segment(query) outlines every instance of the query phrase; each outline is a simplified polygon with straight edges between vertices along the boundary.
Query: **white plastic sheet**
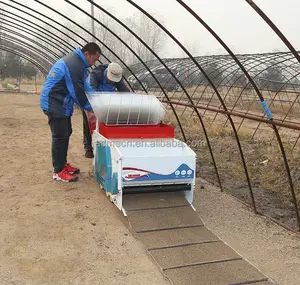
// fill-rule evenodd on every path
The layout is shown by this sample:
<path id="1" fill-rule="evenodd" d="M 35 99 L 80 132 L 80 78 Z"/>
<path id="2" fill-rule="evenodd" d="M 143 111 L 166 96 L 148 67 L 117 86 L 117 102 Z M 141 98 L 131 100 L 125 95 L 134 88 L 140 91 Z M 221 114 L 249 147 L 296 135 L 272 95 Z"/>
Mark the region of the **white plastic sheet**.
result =
<path id="1" fill-rule="evenodd" d="M 165 110 L 161 102 L 153 95 L 148 95 L 132 93 L 102 92 L 95 92 L 87 94 L 87 95 L 95 115 L 100 123 L 111 124 L 157 124 L 164 119 Z"/>

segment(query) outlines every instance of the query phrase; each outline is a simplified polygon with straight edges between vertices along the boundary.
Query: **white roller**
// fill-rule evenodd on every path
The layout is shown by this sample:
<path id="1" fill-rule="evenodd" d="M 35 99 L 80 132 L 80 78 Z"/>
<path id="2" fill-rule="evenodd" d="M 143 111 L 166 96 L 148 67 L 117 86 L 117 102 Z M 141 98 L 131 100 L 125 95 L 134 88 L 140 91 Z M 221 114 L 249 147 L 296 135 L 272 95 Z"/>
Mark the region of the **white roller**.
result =
<path id="1" fill-rule="evenodd" d="M 93 109 L 95 115 L 100 123 L 111 124 L 157 124 L 164 119 L 165 110 L 161 102 L 153 95 L 148 95 L 132 93 L 103 92 L 95 92 L 93 93 L 87 94 L 89 101 Z"/>

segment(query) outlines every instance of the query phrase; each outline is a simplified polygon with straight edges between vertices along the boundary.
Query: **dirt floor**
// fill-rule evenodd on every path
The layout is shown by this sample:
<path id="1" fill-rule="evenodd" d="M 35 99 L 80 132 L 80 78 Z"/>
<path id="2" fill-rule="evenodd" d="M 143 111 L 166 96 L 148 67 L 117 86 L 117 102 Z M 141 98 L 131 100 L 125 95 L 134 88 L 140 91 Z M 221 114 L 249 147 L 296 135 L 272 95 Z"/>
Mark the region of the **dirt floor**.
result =
<path id="1" fill-rule="evenodd" d="M 280 285 L 300 285 L 300 235 L 289 231 L 274 223 L 265 217 L 256 215 L 232 196 L 220 191 L 220 189 L 215 187 L 203 180 L 200 180 L 197 185 L 203 188 L 196 192 L 195 203 L 196 209 L 199 213 L 205 225 L 215 234 L 226 243 L 236 250 L 239 254 L 243 256 L 266 275 Z"/>
<path id="2" fill-rule="evenodd" d="M 1 202 L 0 211 L 0 285 L 97 285 L 108 284 L 112 285 L 121 284 L 170 284 L 163 276 L 146 252 L 141 244 L 136 241 L 129 231 L 121 214 L 100 191 L 97 183 L 87 175 L 91 165 L 91 160 L 85 159 L 83 155 L 80 115 L 73 122 L 73 133 L 70 145 L 69 161 L 83 169 L 79 183 L 68 185 L 52 181 L 52 173 L 50 149 L 51 145 L 50 132 L 45 115 L 39 110 L 39 97 L 31 95 L 0 95 L 0 139 L 1 151 L 0 174 L 0 198 Z"/>
<path id="3" fill-rule="evenodd" d="M 1 146 L 0 177 L 0 197 L 1 201 L 0 214 L 0 247 L 1 251 L 0 264 L 0 285 L 54 285 L 150 284 L 171 284 L 163 276 L 154 262 L 147 254 L 142 244 L 137 241 L 128 229 L 126 220 L 101 192 L 97 184 L 87 173 L 91 168 L 91 160 L 85 159 L 83 155 L 81 115 L 76 113 L 73 118 L 73 133 L 70 144 L 69 161 L 82 169 L 79 182 L 72 184 L 57 183 L 52 181 L 51 152 L 50 132 L 45 115 L 39 110 L 39 96 L 35 95 L 0 95 L 0 142 Z M 203 181 L 204 188 L 196 192 L 195 206 L 207 227 L 280 285 L 300 285 L 300 236 L 289 232 L 261 217 L 254 214 L 230 196 Z"/>

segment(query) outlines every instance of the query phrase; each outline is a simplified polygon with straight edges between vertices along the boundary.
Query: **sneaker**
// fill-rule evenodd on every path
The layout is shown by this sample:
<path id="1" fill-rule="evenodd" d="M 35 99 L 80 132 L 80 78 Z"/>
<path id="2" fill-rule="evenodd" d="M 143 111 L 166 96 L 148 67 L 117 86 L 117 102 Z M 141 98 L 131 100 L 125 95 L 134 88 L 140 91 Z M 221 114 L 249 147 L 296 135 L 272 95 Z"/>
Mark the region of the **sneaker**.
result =
<path id="1" fill-rule="evenodd" d="M 92 150 L 87 151 L 85 153 L 85 157 L 88 158 L 94 158 L 94 155 Z"/>
<path id="2" fill-rule="evenodd" d="M 64 168 L 61 172 L 57 173 L 54 173 L 53 175 L 53 179 L 58 181 L 67 182 L 74 182 L 78 180 L 78 177 L 71 174 L 65 169 L 67 168 Z"/>
<path id="3" fill-rule="evenodd" d="M 66 163 L 65 168 L 70 174 L 78 174 L 80 173 L 80 169 L 73 167 L 68 163 Z"/>

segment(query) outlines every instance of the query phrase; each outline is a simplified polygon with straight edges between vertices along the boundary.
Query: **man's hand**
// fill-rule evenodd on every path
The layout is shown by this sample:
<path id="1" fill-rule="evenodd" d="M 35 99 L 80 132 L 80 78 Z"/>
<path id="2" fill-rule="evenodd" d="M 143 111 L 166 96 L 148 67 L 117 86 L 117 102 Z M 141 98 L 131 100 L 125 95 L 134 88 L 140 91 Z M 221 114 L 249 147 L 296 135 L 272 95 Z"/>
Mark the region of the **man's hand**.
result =
<path id="1" fill-rule="evenodd" d="M 85 110 L 85 111 L 88 121 L 92 123 L 96 123 L 96 117 L 93 111 L 94 110 L 90 111 Z"/>

